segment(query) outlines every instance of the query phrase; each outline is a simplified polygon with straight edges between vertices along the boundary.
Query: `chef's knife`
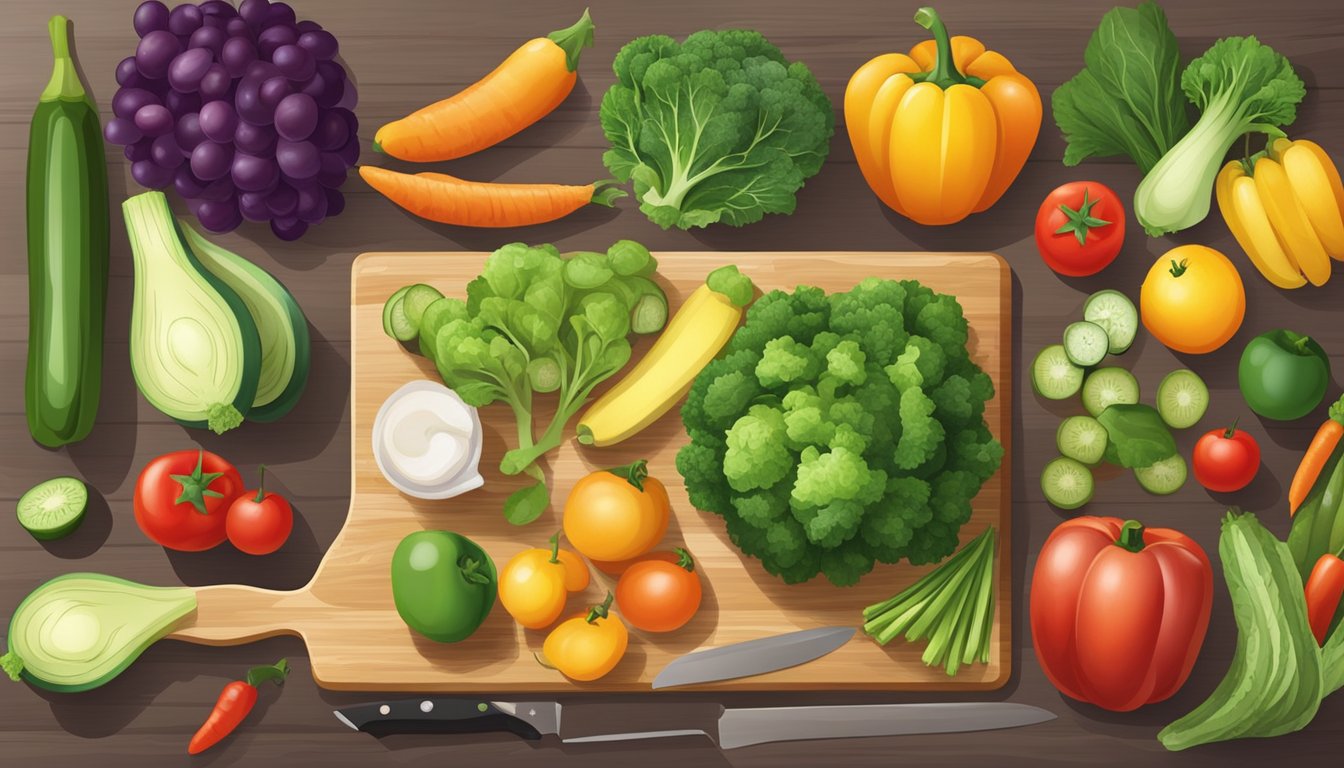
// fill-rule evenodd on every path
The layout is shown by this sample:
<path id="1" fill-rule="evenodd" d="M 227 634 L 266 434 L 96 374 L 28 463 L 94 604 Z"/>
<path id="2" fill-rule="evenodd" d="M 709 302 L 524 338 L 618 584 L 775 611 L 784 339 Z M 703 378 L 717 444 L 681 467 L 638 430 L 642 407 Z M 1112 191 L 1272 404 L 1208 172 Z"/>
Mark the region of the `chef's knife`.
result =
<path id="1" fill-rule="evenodd" d="M 688 736 L 706 736 L 723 749 L 785 741 L 979 731 L 1027 726 L 1055 719 L 1052 713 L 1029 705 L 1001 702 L 738 708 L 727 709 L 711 704 L 718 712 L 717 727 L 610 733 L 565 738 L 561 728 L 562 705 L 553 701 L 511 702 L 453 698 L 426 698 L 355 706 L 335 711 L 336 718 L 354 729 L 379 735 L 401 732 L 439 733 L 510 732 L 530 740 L 554 733 L 566 743 L 610 742 Z"/>
<path id="2" fill-rule="evenodd" d="M 854 636 L 856 628 L 833 626 L 799 631 L 741 642 L 725 646 L 689 653 L 670 662 L 653 680 L 652 688 L 656 689 L 739 678 L 767 673 L 809 662 L 840 648 Z"/>

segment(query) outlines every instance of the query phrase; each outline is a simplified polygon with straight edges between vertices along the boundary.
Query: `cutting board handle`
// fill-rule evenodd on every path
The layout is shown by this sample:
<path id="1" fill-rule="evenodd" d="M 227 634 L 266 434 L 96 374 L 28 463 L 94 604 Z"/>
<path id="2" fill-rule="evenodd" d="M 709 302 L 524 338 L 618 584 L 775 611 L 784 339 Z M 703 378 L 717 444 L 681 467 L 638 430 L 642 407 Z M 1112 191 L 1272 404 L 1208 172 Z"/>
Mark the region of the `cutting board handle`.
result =
<path id="1" fill-rule="evenodd" d="M 321 615 L 325 606 L 309 592 L 308 587 L 292 591 L 269 590 L 243 585 L 215 585 L 196 588 L 197 609 L 182 620 L 182 624 L 167 636 L 172 639 L 217 646 L 244 644 L 279 635 L 304 635 L 304 629 L 312 619 Z"/>

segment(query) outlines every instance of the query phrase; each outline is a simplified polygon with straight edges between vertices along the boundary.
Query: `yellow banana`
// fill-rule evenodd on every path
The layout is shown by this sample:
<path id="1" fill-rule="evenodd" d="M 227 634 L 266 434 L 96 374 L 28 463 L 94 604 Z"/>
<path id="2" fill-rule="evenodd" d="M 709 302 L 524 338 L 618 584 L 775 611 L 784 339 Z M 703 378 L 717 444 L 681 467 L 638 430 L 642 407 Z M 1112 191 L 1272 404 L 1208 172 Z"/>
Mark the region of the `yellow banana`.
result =
<path id="1" fill-rule="evenodd" d="M 1271 158 L 1263 157 L 1256 161 L 1252 170 L 1258 195 L 1274 231 L 1290 256 L 1313 285 L 1322 286 L 1330 277 L 1330 260 L 1300 204 L 1283 166 Z"/>
<path id="2" fill-rule="evenodd" d="M 1275 234 L 1257 194 L 1254 180 L 1246 175 L 1241 161 L 1234 160 L 1227 163 L 1218 175 L 1215 187 L 1217 203 L 1225 221 L 1239 244 L 1262 275 L 1278 288 L 1294 289 L 1305 285 L 1306 279 L 1282 247 Z"/>
<path id="3" fill-rule="evenodd" d="M 612 445 L 632 436 L 653 423 L 681 399 L 703 368 L 715 357 L 736 331 L 745 307 L 753 298 L 755 289 L 750 280 L 738 272 L 736 267 L 728 266 L 714 271 L 707 279 L 682 305 L 649 351 L 626 376 L 593 404 L 578 421 L 577 433 L 580 443 L 601 447 Z"/>
<path id="4" fill-rule="evenodd" d="M 1290 181 L 1296 197 L 1327 254 L 1338 260 L 1344 260 L 1344 185 L 1334 164 L 1321 148 L 1313 142 L 1301 140 L 1289 143 L 1279 154 L 1281 164 Z M 1278 150 L 1280 142 L 1275 142 L 1274 149 Z"/>

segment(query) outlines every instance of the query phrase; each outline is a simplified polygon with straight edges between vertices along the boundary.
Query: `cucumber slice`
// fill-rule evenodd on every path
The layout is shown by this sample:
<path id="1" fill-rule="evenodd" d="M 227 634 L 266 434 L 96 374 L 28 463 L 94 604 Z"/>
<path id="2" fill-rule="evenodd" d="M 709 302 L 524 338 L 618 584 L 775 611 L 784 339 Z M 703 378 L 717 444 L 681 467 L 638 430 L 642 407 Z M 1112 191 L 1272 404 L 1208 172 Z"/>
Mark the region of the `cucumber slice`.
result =
<path id="1" fill-rule="evenodd" d="M 1036 392 L 1047 399 L 1060 400 L 1070 397 L 1077 393 L 1083 381 L 1084 371 L 1070 361 L 1062 345 L 1057 344 L 1046 347 L 1039 352 L 1032 364 L 1032 385 Z"/>
<path id="2" fill-rule="evenodd" d="M 404 313 L 406 317 L 414 328 L 418 332 L 423 315 L 428 306 L 438 299 L 443 298 L 441 292 L 431 286 L 424 284 L 416 284 L 409 287 L 402 300 Z"/>
<path id="3" fill-rule="evenodd" d="M 84 482 L 72 477 L 57 477 L 34 486 L 19 499 L 17 507 L 18 522 L 35 538 L 41 540 L 57 539 L 69 534 L 81 523 L 87 507 L 88 493 Z"/>
<path id="4" fill-rule="evenodd" d="M 1085 409 L 1094 417 L 1099 416 L 1109 405 L 1122 404 L 1138 404 L 1140 392 L 1138 382 L 1129 371 L 1118 367 L 1107 367 L 1096 370 L 1088 376 L 1082 387 L 1082 399 Z"/>
<path id="5" fill-rule="evenodd" d="M 405 311 L 405 297 L 391 304 L 390 308 L 387 313 L 389 317 L 390 335 L 395 339 L 401 342 L 408 342 L 417 337 L 419 327 L 411 322 Z"/>
<path id="6" fill-rule="evenodd" d="M 1089 468 L 1076 460 L 1061 456 L 1048 463 L 1041 474 L 1041 487 L 1047 501 L 1054 506 L 1063 510 L 1077 509 L 1092 500 L 1095 485 L 1092 474 Z"/>
<path id="7" fill-rule="evenodd" d="M 1058 449 L 1063 456 L 1087 465 L 1095 465 L 1103 458 L 1108 439 L 1108 435 L 1104 426 L 1094 418 L 1082 415 L 1065 418 L 1057 430 L 1056 440 Z"/>
<path id="8" fill-rule="evenodd" d="M 1099 364 L 1109 351 L 1109 336 L 1102 327 L 1094 323 L 1086 321 L 1078 321 L 1067 326 L 1063 335 L 1063 345 L 1066 355 L 1075 365 L 1086 368 Z"/>
<path id="9" fill-rule="evenodd" d="M 1151 494 L 1160 495 L 1169 495 L 1179 490 L 1184 484 L 1188 475 L 1187 461 L 1178 453 L 1159 461 L 1147 467 L 1133 469 L 1136 478 L 1142 488 Z"/>
<path id="10" fill-rule="evenodd" d="M 1106 333 L 1109 340 L 1108 352 L 1113 355 L 1120 354 L 1128 350 L 1132 344 L 1138 330 L 1139 314 L 1132 301 L 1124 294 L 1112 289 L 1096 292 L 1088 298 L 1084 305 L 1083 312 L 1084 319 L 1101 327 Z"/>
<path id="11" fill-rule="evenodd" d="M 1159 384 L 1156 399 L 1157 410 L 1165 423 L 1171 428 L 1182 429 L 1191 427 L 1198 423 L 1205 413 L 1209 404 L 1209 392 L 1201 378 L 1189 369 L 1178 369 L 1167 374 Z"/>
<path id="12" fill-rule="evenodd" d="M 400 302 L 408 291 L 410 287 L 409 285 L 399 289 L 390 296 L 384 305 L 382 315 L 382 321 L 385 334 L 395 339 L 400 340 L 395 334 L 392 320 L 393 310 L 394 306 Z"/>

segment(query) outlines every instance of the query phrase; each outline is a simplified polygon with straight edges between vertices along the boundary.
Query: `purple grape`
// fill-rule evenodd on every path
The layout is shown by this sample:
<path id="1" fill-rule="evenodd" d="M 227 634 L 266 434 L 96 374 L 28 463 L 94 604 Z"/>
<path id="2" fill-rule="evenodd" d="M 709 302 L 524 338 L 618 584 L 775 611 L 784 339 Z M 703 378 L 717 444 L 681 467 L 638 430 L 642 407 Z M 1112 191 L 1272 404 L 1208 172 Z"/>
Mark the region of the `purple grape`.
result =
<path id="1" fill-rule="evenodd" d="M 149 104 L 140 108 L 134 115 L 134 124 L 141 132 L 148 136 L 155 137 L 170 132 L 174 129 L 174 122 L 172 114 L 167 107 L 157 104 Z"/>
<path id="2" fill-rule="evenodd" d="M 217 29 L 223 33 L 227 39 L 228 36 L 227 30 L 227 20 L 225 17 L 216 15 L 206 15 L 203 19 L 203 28 L 208 28 Z"/>
<path id="3" fill-rule="evenodd" d="M 215 201 L 217 202 L 230 199 L 235 196 L 236 190 L 230 178 L 228 175 L 207 184 L 200 194 L 201 199 Z"/>
<path id="4" fill-rule="evenodd" d="M 345 196 L 338 189 L 329 188 L 326 190 L 327 206 L 327 218 L 338 216 L 345 209 Z"/>
<path id="5" fill-rule="evenodd" d="M 252 34 L 250 27 L 246 21 L 241 18 L 236 17 L 228 20 L 225 26 L 226 33 L 231 37 L 241 37 L 250 38 Z"/>
<path id="6" fill-rule="evenodd" d="M 296 43 L 297 35 L 292 27 L 274 26 L 263 30 L 257 37 L 257 47 L 263 57 L 274 60 L 274 54 L 279 48 Z"/>
<path id="7" fill-rule="evenodd" d="M 237 112 L 244 121 L 256 125 L 269 125 L 273 118 L 272 112 L 261 103 L 259 92 L 261 86 L 245 79 L 238 85 L 234 101 Z"/>
<path id="8" fill-rule="evenodd" d="M 238 117 L 232 106 L 227 101 L 217 100 L 204 105 L 201 109 L 199 115 L 200 128 L 205 137 L 214 142 L 223 144 L 232 143 L 239 122 Z"/>
<path id="9" fill-rule="evenodd" d="M 295 218 L 288 218 L 284 219 L 272 219 L 271 224 L 272 231 L 280 240 L 293 241 L 298 239 L 308 230 L 308 224 Z"/>
<path id="10" fill-rule="evenodd" d="M 205 181 L 212 181 L 223 177 L 229 174 L 233 158 L 233 147 L 227 144 L 223 144 L 211 141 L 203 141 L 195 147 L 191 154 L 190 162 L 192 171 L 196 177 Z"/>
<path id="11" fill-rule="evenodd" d="M 198 113 L 187 113 L 178 119 L 174 135 L 179 146 L 185 154 L 192 152 L 205 138 L 200 126 Z"/>
<path id="12" fill-rule="evenodd" d="M 213 54 L 209 48 L 193 48 L 183 52 L 174 58 L 168 69 L 168 79 L 170 84 L 177 91 L 185 93 L 193 93 L 198 90 L 200 82 L 213 63 Z"/>
<path id="13" fill-rule="evenodd" d="M 276 160 L 282 172 L 291 179 L 312 179 L 320 169 L 320 163 L 319 152 L 312 143 L 305 141 L 294 142 L 281 139 L 277 144 L 276 151 Z"/>
<path id="14" fill-rule="evenodd" d="M 283 75 L 295 82 L 304 82 L 312 78 L 316 70 L 316 62 L 313 56 L 306 50 L 294 44 L 288 44 L 277 47 L 271 55 L 271 59 Z"/>
<path id="15" fill-rule="evenodd" d="M 298 202 L 298 194 L 294 188 L 282 182 L 271 192 L 266 197 L 266 205 L 271 214 L 276 217 L 290 217 L 296 214 Z"/>
<path id="16" fill-rule="evenodd" d="M 175 171 L 174 186 L 179 195 L 189 201 L 199 198 L 206 187 L 205 183 L 195 177 L 192 173 L 189 164 L 184 163 Z"/>
<path id="17" fill-rule="evenodd" d="M 156 30 L 166 30 L 169 24 L 170 16 L 169 9 L 160 0 L 148 0 L 139 5 L 133 13 L 133 26 L 138 36 L 143 37 Z"/>
<path id="18" fill-rule="evenodd" d="M 343 161 L 349 166 L 353 166 L 357 164 L 360 153 L 360 147 L 357 135 L 351 135 L 347 143 L 337 151 Z"/>
<path id="19" fill-rule="evenodd" d="M 284 77 L 277 76 L 269 78 L 262 83 L 258 92 L 259 103 L 269 111 L 274 112 L 282 101 L 294 92 L 291 85 Z"/>
<path id="20" fill-rule="evenodd" d="M 150 160 L 140 160 L 132 163 L 131 172 L 133 179 L 142 186 L 151 189 L 161 189 L 172 183 L 175 175 L 175 170 L 171 168 L 166 168 L 155 163 Z"/>
<path id="21" fill-rule="evenodd" d="M 320 92 L 314 96 L 318 106 L 324 109 L 333 109 L 342 101 L 347 84 L 344 80 L 333 81 L 319 72 L 313 77 L 313 82 L 321 82 L 322 87 Z M 312 93 L 305 88 L 305 92 Z"/>
<path id="22" fill-rule="evenodd" d="M 322 30 L 322 26 L 318 22 L 310 20 L 302 20 L 297 22 L 295 26 L 296 32 L 301 35 L 308 32 L 313 32 Z"/>
<path id="23" fill-rule="evenodd" d="M 268 126 L 260 126 L 245 122 L 240 122 L 236 129 L 233 140 L 236 147 L 241 151 L 261 157 L 272 157 L 277 139 L 274 129 Z"/>
<path id="24" fill-rule="evenodd" d="M 211 65 L 200 81 L 199 92 L 203 100 L 213 100 L 226 98 L 232 85 L 232 79 L 222 64 L 216 63 Z"/>
<path id="25" fill-rule="evenodd" d="M 153 162 L 161 166 L 174 169 L 183 164 L 184 157 L 176 141 L 174 134 L 170 132 L 156 138 L 152 141 L 150 158 Z"/>
<path id="26" fill-rule="evenodd" d="M 225 43 L 229 38 L 221 27 L 203 26 L 191 34 L 188 45 L 192 49 L 207 49 L 215 56 L 219 55 Z"/>
<path id="27" fill-rule="evenodd" d="M 338 41 L 331 33 L 323 30 L 303 32 L 299 36 L 297 42 L 298 46 L 308 51 L 312 56 L 321 61 L 331 60 L 338 53 Z"/>
<path id="28" fill-rule="evenodd" d="M 320 166 L 317 178 L 320 184 L 325 187 L 332 188 L 340 187 L 346 180 L 348 167 L 337 153 L 331 152 L 321 152 L 320 157 Z"/>
<path id="29" fill-rule="evenodd" d="M 202 101 L 198 93 L 185 93 L 170 89 L 164 97 L 164 104 L 173 115 L 181 115 L 199 111 Z"/>
<path id="30" fill-rule="evenodd" d="M 344 145 L 349 135 L 346 121 L 336 110 L 322 112 L 310 139 L 321 151 L 335 151 Z"/>
<path id="31" fill-rule="evenodd" d="M 255 192 L 244 192 L 238 195 L 238 207 L 243 218 L 249 221 L 258 222 L 264 222 L 270 219 L 270 214 L 265 204 L 265 195 Z"/>
<path id="32" fill-rule="evenodd" d="M 318 187 L 312 190 L 301 187 L 298 191 L 299 200 L 298 213 L 301 220 L 311 224 L 321 222 L 327 215 L 327 197 L 323 188 Z"/>
<path id="33" fill-rule="evenodd" d="M 251 26 L 255 28 L 260 28 L 265 22 L 269 14 L 269 2 L 266 0 L 243 0 L 238 9 L 239 16 L 243 19 Z"/>
<path id="34" fill-rule="evenodd" d="M 298 91 L 308 95 L 316 101 L 323 94 L 327 87 L 325 79 L 319 73 L 314 73 L 302 86 Z"/>
<path id="35" fill-rule="evenodd" d="M 236 187 L 240 190 L 252 192 L 257 192 L 265 189 L 276 181 L 279 173 L 278 168 L 274 160 L 240 152 L 234 155 L 231 171 L 231 177 Z"/>
<path id="36" fill-rule="evenodd" d="M 227 232 L 236 228 L 241 222 L 242 218 L 238 210 L 236 198 L 230 197 L 225 200 L 217 201 L 207 200 L 202 202 L 196 213 L 198 220 L 205 229 L 215 233 Z"/>
<path id="37" fill-rule="evenodd" d="M 208 0 L 200 5 L 201 12 L 207 17 L 215 16 L 227 19 L 236 17 L 237 12 L 233 6 L 223 0 Z"/>
<path id="38" fill-rule="evenodd" d="M 132 119 L 137 111 L 143 106 L 160 103 L 158 97 L 149 91 L 139 88 L 121 88 L 115 94 L 112 101 L 112 108 L 115 116 L 126 119 Z"/>
<path id="39" fill-rule="evenodd" d="M 319 61 L 317 64 L 317 72 L 323 76 L 323 78 L 329 82 L 344 82 L 347 78 L 347 74 L 345 70 L 339 63 L 332 61 Z"/>
<path id="40" fill-rule="evenodd" d="M 230 77 L 240 77 L 257 57 L 257 51 L 251 40 L 246 37 L 231 37 L 222 46 L 220 56 L 220 61 L 225 67 Z"/>
<path id="41" fill-rule="evenodd" d="M 124 87 L 137 87 L 136 79 L 144 79 L 139 73 L 134 56 L 123 58 L 118 64 L 115 71 L 115 78 L 117 83 Z"/>
<path id="42" fill-rule="evenodd" d="M 300 141 L 310 138 L 318 122 L 319 111 L 316 103 L 311 96 L 301 93 L 287 95 L 275 108 L 274 123 L 277 132 L 282 138 L 292 141 Z"/>
<path id="43" fill-rule="evenodd" d="M 243 78 L 248 80 L 259 86 L 263 82 L 267 79 L 280 75 L 278 68 L 271 62 L 263 60 L 257 60 L 250 63 L 243 74 Z"/>
<path id="44" fill-rule="evenodd" d="M 265 26 L 287 26 L 292 28 L 296 23 L 296 14 L 290 5 L 285 2 L 275 2 L 269 7 Z"/>
<path id="45" fill-rule="evenodd" d="M 152 145 L 150 139 L 141 139 L 143 140 L 125 146 L 123 150 L 123 154 L 128 161 L 135 162 L 149 159 Z"/>
<path id="46" fill-rule="evenodd" d="M 117 145 L 129 145 L 138 141 L 143 137 L 143 133 L 132 120 L 120 117 L 115 117 L 104 125 L 104 135 L 107 141 Z"/>
<path id="47" fill-rule="evenodd" d="M 170 63 L 182 51 L 182 45 L 176 36 L 166 30 L 159 29 L 150 32 L 142 38 L 137 47 L 135 57 L 138 71 L 147 78 L 160 79 L 165 77 Z"/>
<path id="48" fill-rule="evenodd" d="M 168 30 L 177 35 L 190 35 L 202 26 L 203 14 L 198 6 L 190 4 L 181 4 L 171 10 L 168 22 Z"/>

